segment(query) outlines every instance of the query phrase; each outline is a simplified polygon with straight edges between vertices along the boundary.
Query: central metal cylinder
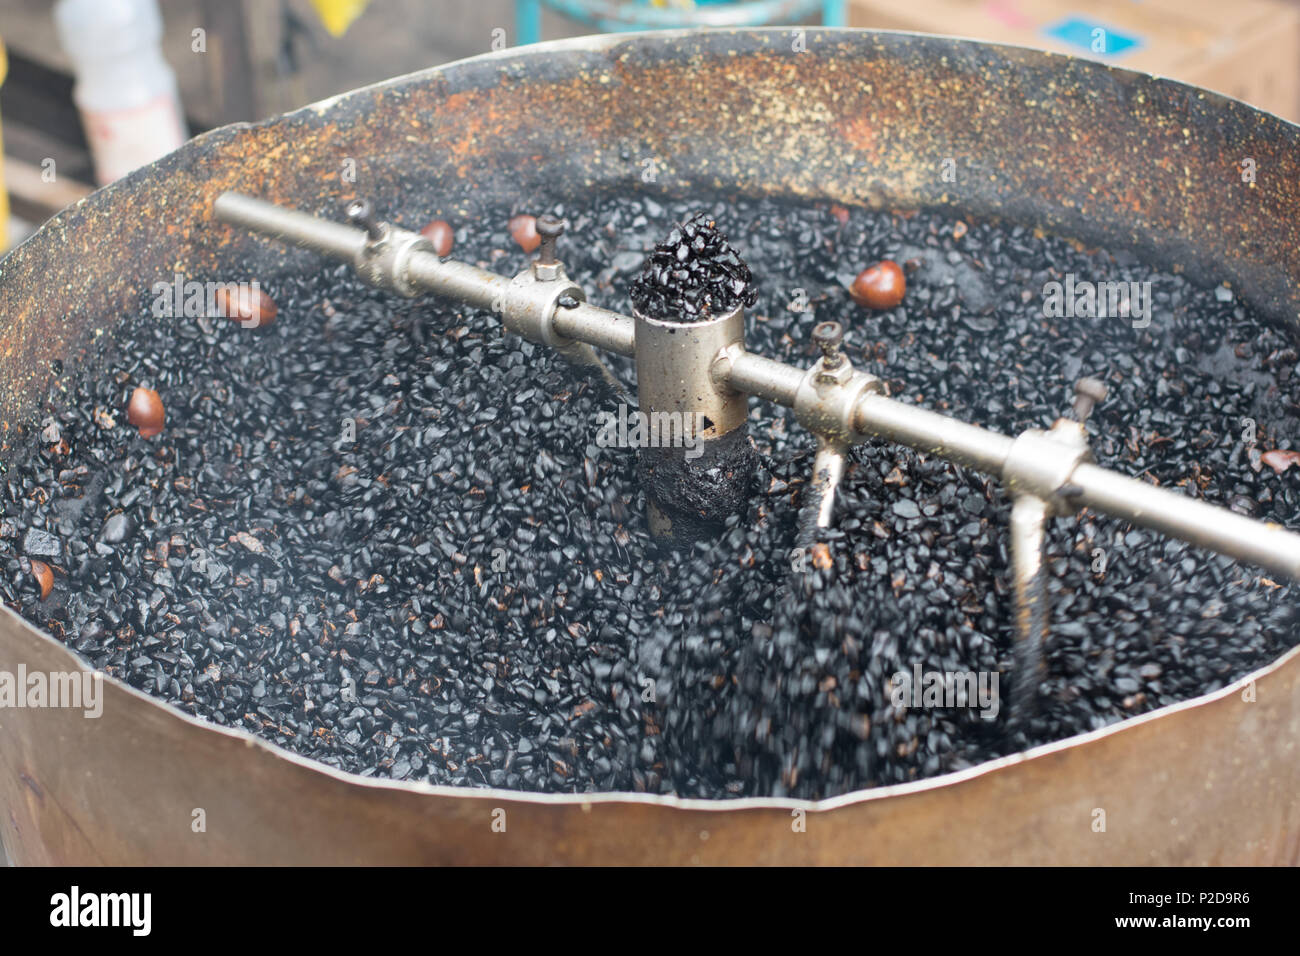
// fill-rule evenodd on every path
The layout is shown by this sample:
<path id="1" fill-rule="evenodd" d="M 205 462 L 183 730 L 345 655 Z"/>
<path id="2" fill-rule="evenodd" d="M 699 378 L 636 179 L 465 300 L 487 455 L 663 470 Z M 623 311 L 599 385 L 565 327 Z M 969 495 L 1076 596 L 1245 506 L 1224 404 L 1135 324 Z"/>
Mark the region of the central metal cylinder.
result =
<path id="1" fill-rule="evenodd" d="M 714 381 L 711 368 L 720 351 L 734 344 L 744 345 L 744 309 L 740 306 L 716 318 L 688 323 L 652 318 L 634 310 L 638 401 L 646 433 L 640 445 L 640 475 L 647 496 L 648 518 L 652 534 L 687 542 L 714 535 L 729 515 L 741 510 L 747 499 L 757 457 L 748 435 L 748 396 Z"/>

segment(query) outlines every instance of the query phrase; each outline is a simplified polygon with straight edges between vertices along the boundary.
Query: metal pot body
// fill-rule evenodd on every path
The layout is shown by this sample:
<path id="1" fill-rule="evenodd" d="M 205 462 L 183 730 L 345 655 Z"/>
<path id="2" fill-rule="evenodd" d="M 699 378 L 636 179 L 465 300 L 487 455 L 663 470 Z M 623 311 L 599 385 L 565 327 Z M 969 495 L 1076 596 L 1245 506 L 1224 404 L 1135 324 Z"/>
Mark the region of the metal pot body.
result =
<path id="1" fill-rule="evenodd" d="M 0 263 L 0 457 L 47 387 L 51 361 L 99 350 L 152 284 L 180 273 L 261 274 L 320 267 L 310 255 L 213 224 L 210 203 L 228 188 L 329 215 L 360 189 L 396 221 L 439 213 L 467 220 L 486 203 L 528 196 L 536 205 L 584 191 L 738 192 L 893 207 L 948 206 L 974 217 L 999 217 L 1139 254 L 1207 282 L 1225 281 L 1294 334 L 1300 323 L 1300 129 L 1235 101 L 1175 82 L 1027 49 L 899 33 L 775 29 L 591 37 L 496 53 L 365 88 L 263 123 L 220 128 L 64 211 Z M 379 782 L 333 771 L 238 732 L 197 721 L 106 677 L 100 718 L 76 710 L 0 708 L 0 839 L 18 864 L 275 863 L 1006 863 L 1297 863 L 1300 848 L 1300 649 L 1228 688 L 1096 732 L 947 776 L 815 802 L 784 800 L 686 801 L 630 794 L 542 795 Z M 0 611 L 0 672 L 75 672 L 85 662 L 8 610 Z M 1241 178 L 1242 160 L 1253 159 L 1254 186 Z"/>

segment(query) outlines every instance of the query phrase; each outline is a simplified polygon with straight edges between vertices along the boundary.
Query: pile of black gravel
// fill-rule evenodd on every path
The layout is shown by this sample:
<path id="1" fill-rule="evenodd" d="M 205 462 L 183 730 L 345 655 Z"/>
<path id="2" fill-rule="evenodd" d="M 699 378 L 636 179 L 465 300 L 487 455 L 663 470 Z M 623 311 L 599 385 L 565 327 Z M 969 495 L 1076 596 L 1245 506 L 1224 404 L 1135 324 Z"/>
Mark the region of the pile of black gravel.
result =
<path id="1" fill-rule="evenodd" d="M 1007 502 L 995 481 L 924 454 L 875 442 L 856 448 L 831 531 L 812 557 L 790 553 L 815 441 L 783 410 L 755 400 L 750 423 L 762 459 L 752 502 L 715 544 L 667 554 L 648 538 L 633 451 L 595 446 L 599 415 L 622 399 L 544 349 L 500 336 L 497 318 L 433 300 L 402 301 L 360 286 L 343 268 L 262 282 L 280 306 L 276 324 L 254 331 L 225 320 L 154 320 L 146 307 L 123 320 L 105 370 L 61 370 L 45 414 L 28 423 L 0 487 L 0 596 L 99 667 L 179 708 L 340 768 L 383 777 L 552 791 L 637 790 L 714 797 L 769 794 L 820 796 L 943 773 L 1211 691 L 1272 660 L 1297 640 L 1295 592 L 1252 569 L 1097 514 L 1057 521 L 1051 529 L 1053 624 L 1037 718 L 1019 732 L 966 708 L 893 706 L 888 683 L 896 671 L 1003 671 L 1002 700 L 1012 697 Z M 1300 526 L 1300 468 L 1276 475 L 1243 445 L 1244 418 L 1256 421 L 1258 449 L 1294 447 L 1297 351 L 1224 290 L 1203 290 L 1130 259 L 987 223 L 960 227 L 939 214 L 889 215 L 768 201 L 668 203 L 643 197 L 585 201 L 558 209 L 572 224 L 561 255 L 596 303 L 623 310 L 653 241 L 696 212 L 724 225 L 757 278 L 734 293 L 753 302 L 749 347 L 803 365 L 816 356 L 809 333 L 818 320 L 842 321 L 851 359 L 889 380 L 895 396 L 1009 433 L 1048 424 L 1068 407 L 1075 378 L 1103 376 L 1112 393 L 1089 422 L 1100 463 L 1292 527 Z M 1151 281 L 1155 316 L 1144 330 L 1123 319 L 1043 319 L 1042 286 L 1071 272 L 1093 281 Z M 899 309 L 872 314 L 852 304 L 844 287 L 861 268 L 885 256 L 907 264 L 909 293 Z M 509 209 L 457 227 L 456 255 L 511 273 L 526 261 L 505 233 Z M 137 384 L 157 389 L 167 408 L 167 430 L 146 442 L 125 421 L 126 399 Z M 40 601 L 28 558 L 56 567 L 55 593 Z"/>
<path id="2" fill-rule="evenodd" d="M 631 285 L 630 296 L 632 303 L 641 314 L 650 318 L 688 323 L 704 321 L 729 313 L 739 306 L 753 306 L 757 300 L 751 272 L 717 227 L 717 222 L 700 212 L 679 225 L 675 224 L 665 240 L 657 244 L 646 259 L 643 269 Z"/>

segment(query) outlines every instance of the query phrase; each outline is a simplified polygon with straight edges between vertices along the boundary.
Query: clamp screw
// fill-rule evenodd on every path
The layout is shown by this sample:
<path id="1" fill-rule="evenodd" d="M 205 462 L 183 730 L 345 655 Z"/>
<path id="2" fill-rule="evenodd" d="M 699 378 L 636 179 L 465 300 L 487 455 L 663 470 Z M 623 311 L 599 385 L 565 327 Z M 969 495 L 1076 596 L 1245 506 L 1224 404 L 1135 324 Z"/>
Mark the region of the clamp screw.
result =
<path id="1" fill-rule="evenodd" d="M 369 201 L 364 199 L 353 199 L 345 205 L 344 211 L 349 221 L 355 225 L 364 227 L 370 240 L 376 241 L 382 238 L 384 234 L 383 226 L 375 219 L 373 207 Z"/>
<path id="2" fill-rule="evenodd" d="M 822 366 L 826 370 L 838 369 L 844 361 L 844 357 L 840 350 L 840 344 L 843 339 L 843 329 L 839 322 L 832 321 L 825 321 L 817 324 L 812 331 L 812 338 L 814 342 L 821 350 L 823 354 Z"/>
<path id="3" fill-rule="evenodd" d="M 545 265 L 551 265 L 556 264 L 556 249 L 557 241 L 563 234 L 565 230 L 565 225 L 564 221 L 550 214 L 544 214 L 536 219 L 535 228 L 541 240 L 537 263 Z"/>
<path id="4" fill-rule="evenodd" d="M 1073 405 L 1073 413 L 1076 420 L 1081 423 L 1086 421 L 1096 404 L 1105 399 L 1108 393 L 1108 388 L 1105 383 L 1098 379 L 1089 377 L 1078 380 L 1074 387 L 1075 397 Z"/>

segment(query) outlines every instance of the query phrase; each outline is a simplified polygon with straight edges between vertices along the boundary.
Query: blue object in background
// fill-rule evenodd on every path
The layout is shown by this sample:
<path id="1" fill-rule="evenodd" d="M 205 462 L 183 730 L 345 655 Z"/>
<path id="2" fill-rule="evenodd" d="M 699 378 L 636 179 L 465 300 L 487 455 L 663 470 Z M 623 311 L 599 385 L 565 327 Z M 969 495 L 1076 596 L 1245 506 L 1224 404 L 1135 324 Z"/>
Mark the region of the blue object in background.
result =
<path id="1" fill-rule="evenodd" d="M 543 5 L 603 32 L 618 32 L 689 27 L 734 27 L 780 24 L 810 16 L 820 11 L 824 26 L 844 26 L 846 0 L 696 0 L 693 7 L 652 6 L 648 0 L 516 0 L 518 43 L 522 45 L 539 42 L 541 38 L 541 11 Z"/>
<path id="2" fill-rule="evenodd" d="M 1059 39 L 1088 53 L 1100 55 L 1115 56 L 1142 46 L 1142 40 L 1137 37 L 1078 16 L 1072 16 L 1042 30 L 1044 34 Z M 1105 50 L 1095 51 L 1092 47 L 1097 30 L 1103 31 Z"/>

